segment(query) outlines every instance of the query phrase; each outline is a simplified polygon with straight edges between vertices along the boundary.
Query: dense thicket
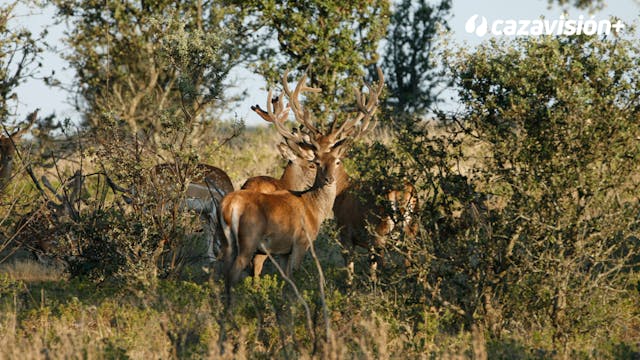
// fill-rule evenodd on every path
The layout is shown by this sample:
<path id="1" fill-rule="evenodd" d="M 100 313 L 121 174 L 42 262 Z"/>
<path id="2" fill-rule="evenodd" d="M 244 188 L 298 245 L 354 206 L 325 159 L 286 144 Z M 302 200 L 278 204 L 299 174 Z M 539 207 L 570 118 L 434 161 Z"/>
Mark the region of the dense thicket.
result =
<path id="1" fill-rule="evenodd" d="M 345 2 L 327 1 L 55 1 L 58 19 L 69 22 L 67 61 L 75 72 L 76 103 L 84 119 L 77 129 L 64 122 L 53 133 L 55 118 L 40 119 L 34 138 L 18 147 L 13 179 L 0 199 L 0 262 L 8 275 L 0 274 L 0 327 L 15 335 L 0 337 L 0 356 L 16 356 L 25 346 L 38 355 L 114 357 L 199 357 L 210 356 L 251 357 L 431 357 L 461 356 L 481 358 L 609 358 L 637 356 L 640 318 L 639 271 L 640 41 L 620 35 L 603 38 L 580 36 L 490 40 L 472 49 L 446 47 L 439 29 L 446 30 L 452 1 Z M 375 195 L 380 212 L 394 210 L 382 195 L 409 182 L 417 187 L 419 206 L 411 216 L 419 223 L 417 236 L 402 233 L 400 225 L 385 240 L 385 267 L 372 271 L 365 255 L 358 256 L 354 282 L 348 281 L 333 222 L 326 223 L 315 246 L 326 280 L 321 294 L 316 264 L 309 258 L 293 279 L 300 293 L 297 298 L 279 276 L 270 274 L 255 283 L 248 279 L 234 290 L 234 312 L 225 313 L 215 267 L 203 267 L 201 219 L 181 210 L 180 202 L 197 163 L 208 162 L 226 169 L 237 185 L 252 175 L 279 175 L 281 163 L 272 129 L 245 129 L 219 120 L 228 107 L 225 91 L 234 84 L 228 73 L 242 61 L 277 88 L 285 68 L 297 77 L 307 70 L 311 85 L 322 87 L 322 94 L 303 99 L 321 125 L 344 120 L 354 108 L 354 86 L 371 77 L 376 64 L 383 69 L 387 86 L 378 116 L 381 130 L 354 146 L 346 162 L 354 187 L 364 197 Z M 41 43 L 30 34 L 5 26 L 14 8 L 2 5 L 0 15 L 0 118 L 11 121 L 15 87 L 37 68 Z M 46 266 L 32 282 L 9 264 L 16 250 L 37 249 L 67 267 Z M 179 164 L 167 183 L 155 181 L 154 164 Z M 456 94 L 456 113 L 438 111 L 443 88 Z M 549 4 L 597 7 L 600 1 L 558 1 Z M 37 240 L 56 238 L 47 252 Z"/>

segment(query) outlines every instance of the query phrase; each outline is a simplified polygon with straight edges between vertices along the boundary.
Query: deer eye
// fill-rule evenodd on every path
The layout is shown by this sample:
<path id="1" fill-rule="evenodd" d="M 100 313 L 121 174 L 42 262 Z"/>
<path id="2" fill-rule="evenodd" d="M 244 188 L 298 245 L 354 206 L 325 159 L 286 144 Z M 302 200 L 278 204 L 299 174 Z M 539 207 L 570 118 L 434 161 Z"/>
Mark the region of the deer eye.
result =
<path id="1" fill-rule="evenodd" d="M 309 166 L 311 169 L 315 169 L 316 168 L 316 164 L 312 163 L 311 162 Z"/>

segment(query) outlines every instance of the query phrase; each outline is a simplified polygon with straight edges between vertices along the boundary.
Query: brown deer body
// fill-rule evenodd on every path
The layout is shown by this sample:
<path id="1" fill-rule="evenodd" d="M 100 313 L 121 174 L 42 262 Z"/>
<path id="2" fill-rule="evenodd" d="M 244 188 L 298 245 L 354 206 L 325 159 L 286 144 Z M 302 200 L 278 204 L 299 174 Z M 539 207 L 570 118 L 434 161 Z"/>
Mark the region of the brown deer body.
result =
<path id="1" fill-rule="evenodd" d="M 264 119 L 273 123 L 284 138 L 287 146 L 300 158 L 306 158 L 311 151 L 317 169 L 313 187 L 307 191 L 295 192 L 282 190 L 269 193 L 243 190 L 230 194 L 223 199 L 220 217 L 227 241 L 224 248 L 226 284 L 227 293 L 239 279 L 241 273 L 248 265 L 257 252 L 287 256 L 287 275 L 291 275 L 293 269 L 297 267 L 306 251 L 316 238 L 322 221 L 330 215 L 337 189 L 337 178 L 341 170 L 340 158 L 349 142 L 367 130 L 377 105 L 377 98 L 381 91 L 383 82 L 382 77 L 378 88 L 374 90 L 369 86 L 369 101 L 358 93 L 359 112 L 356 117 L 348 119 L 338 128 L 334 122 L 329 134 L 323 134 L 309 121 L 310 115 L 298 102 L 298 96 L 301 91 L 317 92 L 320 90 L 304 86 L 306 75 L 301 78 L 293 92 L 289 90 L 286 71 L 283 77 L 283 88 L 290 102 L 286 109 L 277 99 L 267 103 L 267 111 L 255 107 Z M 300 130 L 291 132 L 283 126 L 290 106 L 296 119 L 301 125 Z M 322 147 L 316 140 L 323 139 Z M 361 127 L 355 125 L 362 120 Z M 271 91 L 267 97 L 271 100 Z M 305 127 L 305 134 L 301 131 Z"/>
<path id="2" fill-rule="evenodd" d="M 276 179 L 268 176 L 258 176 L 250 178 L 242 185 L 241 189 L 262 193 L 271 193 L 282 190 L 301 191 L 309 189 L 313 186 L 316 175 L 316 165 L 313 161 L 314 155 L 312 151 L 306 150 L 299 146 L 289 142 L 296 133 L 289 133 L 283 125 L 289 111 L 289 107 L 285 108 L 280 101 L 280 97 L 271 98 L 271 93 L 268 94 L 267 111 L 263 110 L 257 105 L 251 107 L 255 112 L 265 120 L 274 124 L 276 128 L 283 136 L 285 142 L 278 144 L 278 149 L 282 157 L 288 161 L 286 166 L 280 179 Z M 267 254 L 256 254 L 253 260 L 253 273 L 255 279 L 261 274 L 265 262 L 267 258 Z M 307 91 L 317 91 L 312 88 L 306 88 Z"/>
<path id="3" fill-rule="evenodd" d="M 248 266 L 255 253 L 287 256 L 286 272 L 289 277 L 293 270 L 297 268 L 303 256 L 318 234 L 321 224 L 330 214 L 336 194 L 335 172 L 340 165 L 339 155 L 334 153 L 324 153 L 318 160 L 318 169 L 314 186 L 309 190 L 302 192 L 282 190 L 269 193 L 261 193 L 248 190 L 242 190 L 229 194 L 222 202 L 221 223 L 228 241 L 224 254 L 228 288 L 239 280 L 241 272 Z"/>
<path id="4" fill-rule="evenodd" d="M 280 190 L 285 190 L 302 191 L 310 188 L 313 184 L 316 173 L 316 165 L 309 159 L 305 159 L 301 158 L 291 151 L 284 142 L 277 145 L 281 154 L 288 162 L 279 180 L 268 176 L 258 176 L 247 179 L 240 189 L 254 191 L 264 193 L 269 193 Z"/>
<path id="5" fill-rule="evenodd" d="M 414 213 L 417 207 L 417 196 L 414 186 L 407 182 L 401 190 L 393 190 L 383 194 L 384 200 L 388 202 L 390 209 L 376 204 L 375 194 L 363 197 L 358 195 L 355 188 L 349 184 L 345 187 L 339 182 L 338 186 L 339 190 L 333 208 L 334 216 L 338 230 L 341 244 L 346 251 L 345 262 L 349 271 L 353 271 L 353 251 L 359 246 L 370 251 L 376 266 L 383 266 L 382 250 L 385 246 L 387 236 L 391 234 L 397 225 L 401 225 L 403 234 L 414 238 L 417 232 L 417 223 L 414 218 Z"/>
<path id="6" fill-rule="evenodd" d="M 334 215 L 338 228 L 341 243 L 348 253 L 345 259 L 346 264 L 349 269 L 354 268 L 351 260 L 352 252 L 357 245 L 378 253 L 384 243 L 385 237 L 391 233 L 397 223 L 402 223 L 406 235 L 414 236 L 417 231 L 413 215 L 417 206 L 417 199 L 415 189 L 412 185 L 407 183 L 402 189 L 396 189 L 384 194 L 358 194 L 358 187 L 351 184 L 348 175 L 342 167 L 337 174 L 337 195 L 333 208 Z M 319 153 L 329 151 L 335 141 L 336 134 L 347 133 L 359 136 L 366 132 L 371 131 L 370 122 L 376 110 L 377 100 L 382 91 L 383 75 L 379 68 L 378 75 L 380 82 L 378 88 L 373 88 L 367 84 L 369 88 L 368 99 L 356 89 L 358 104 L 358 120 L 362 120 L 362 125 L 357 129 L 353 126 L 356 122 L 345 122 L 342 126 L 338 127 L 335 119 L 331 126 L 332 131 L 328 134 L 322 134 L 317 131 L 313 124 L 306 122 L 303 117 L 302 122 L 313 141 L 315 150 Z M 388 201 L 394 211 L 390 214 L 375 203 L 376 196 L 381 195 Z M 374 236 L 370 236 L 367 226 L 373 228 Z M 376 257 L 376 264 L 382 264 L 382 257 Z"/>

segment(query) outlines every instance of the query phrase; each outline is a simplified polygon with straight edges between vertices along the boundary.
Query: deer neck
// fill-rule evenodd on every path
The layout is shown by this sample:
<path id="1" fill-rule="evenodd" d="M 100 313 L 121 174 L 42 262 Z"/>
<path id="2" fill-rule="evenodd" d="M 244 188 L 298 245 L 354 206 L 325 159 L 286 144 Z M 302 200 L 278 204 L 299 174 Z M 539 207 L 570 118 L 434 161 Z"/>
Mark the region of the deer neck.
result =
<path id="1" fill-rule="evenodd" d="M 309 181 L 302 170 L 301 166 L 289 161 L 283 172 L 283 173 L 280 179 L 280 184 L 284 190 L 285 189 L 295 191 L 303 191 L 309 189 L 313 186 L 313 179 Z"/>
<path id="2" fill-rule="evenodd" d="M 316 218 L 318 225 L 328 218 L 331 212 L 336 196 L 336 181 L 325 184 L 316 184 L 309 190 L 302 192 L 301 196 L 303 199 L 307 208 L 313 210 L 315 214 L 317 214 Z"/>

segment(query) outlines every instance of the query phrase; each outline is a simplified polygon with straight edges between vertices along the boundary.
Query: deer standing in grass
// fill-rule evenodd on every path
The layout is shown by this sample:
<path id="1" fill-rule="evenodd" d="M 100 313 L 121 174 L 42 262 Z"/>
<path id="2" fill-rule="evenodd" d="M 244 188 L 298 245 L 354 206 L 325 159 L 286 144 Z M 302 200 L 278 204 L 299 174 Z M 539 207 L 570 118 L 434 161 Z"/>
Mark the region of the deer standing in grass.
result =
<path id="1" fill-rule="evenodd" d="M 405 234 L 409 236 L 415 236 L 417 232 L 417 224 L 413 215 L 418 205 L 415 187 L 408 182 L 400 189 L 395 189 L 383 194 L 361 194 L 358 184 L 352 184 L 349 177 L 344 168 L 339 168 L 337 175 L 337 194 L 333 208 L 334 217 L 337 225 L 341 244 L 346 250 L 345 262 L 351 278 L 353 271 L 353 253 L 357 245 L 372 252 L 375 262 L 371 265 L 376 268 L 382 265 L 383 259 L 379 254 L 385 245 L 385 239 L 393 230 L 397 223 L 401 225 Z M 356 89 L 358 102 L 358 112 L 363 124 L 357 130 L 356 138 L 371 131 L 374 127 L 370 121 L 377 108 L 367 106 L 376 103 L 382 91 L 383 74 L 378 68 L 379 86 L 375 88 L 369 87 L 368 99 L 362 96 Z M 325 135 L 318 131 L 314 125 L 301 118 L 307 136 L 313 138 L 315 151 L 321 153 L 329 151 L 337 135 L 344 131 L 356 131 L 356 129 L 343 128 L 349 123 L 344 123 L 342 127 L 338 128 L 335 119 L 331 126 L 331 132 Z M 376 204 L 376 196 L 381 196 L 389 203 L 392 210 L 391 215 L 382 207 Z M 372 229 L 373 234 L 369 233 L 368 226 Z"/>
<path id="2" fill-rule="evenodd" d="M 312 137 L 298 133 L 280 132 L 295 145 L 291 147 L 301 157 L 305 157 L 300 151 L 302 144 L 313 151 L 315 164 L 317 169 L 313 185 L 310 189 L 300 192 L 281 190 L 270 193 L 264 193 L 248 190 L 241 190 L 230 194 L 223 199 L 220 216 L 220 220 L 227 241 L 224 247 L 226 290 L 230 291 L 231 286 L 239 280 L 241 273 L 249 264 L 257 251 L 264 254 L 282 255 L 287 258 L 286 274 L 290 276 L 295 268 L 297 268 L 305 253 L 317 236 L 322 222 L 330 215 L 336 195 L 337 177 L 341 170 L 341 158 L 349 142 L 364 132 L 356 125 L 362 120 L 362 127 L 366 130 L 377 105 L 377 97 L 383 85 L 381 81 L 375 95 L 368 96 L 369 101 L 364 97 L 358 96 L 359 111 L 358 115 L 344 122 L 340 127 L 332 126 L 330 133 L 326 135 L 310 124 L 308 111 L 299 104 L 298 96 L 301 91 L 307 88 L 301 80 L 292 93 L 289 89 L 285 74 L 283 78 L 283 87 L 296 120 L 307 127 L 307 131 L 312 132 Z M 322 152 L 315 138 L 332 139 L 323 143 Z M 370 87 L 370 94 L 375 92 Z"/>
<path id="3" fill-rule="evenodd" d="M 305 142 L 297 128 L 290 132 L 284 125 L 289 114 L 290 106 L 285 107 L 280 97 L 273 97 L 270 89 L 267 99 L 267 107 L 264 111 L 258 104 L 250 108 L 267 122 L 273 123 L 277 130 L 285 140 L 277 146 L 280 153 L 288 162 L 279 180 L 268 176 L 258 176 L 247 179 L 240 189 L 263 193 L 272 193 L 279 190 L 302 191 L 309 189 L 314 185 L 317 167 L 314 161 L 315 156 L 311 148 L 302 144 Z M 261 273 L 265 262 L 267 258 L 267 254 L 256 254 L 253 260 L 253 274 L 256 279 Z M 296 97 L 303 92 L 320 92 L 320 89 L 303 86 L 306 81 L 306 74 L 299 80 L 294 92 Z M 286 83 L 287 71 L 283 77 L 283 83 Z"/>
<path id="4" fill-rule="evenodd" d="M 28 115 L 26 124 L 22 125 L 18 125 L 18 129 L 12 133 L 8 133 L 6 135 L 0 135 L 0 193 L 4 192 L 4 189 L 11 179 L 13 169 L 14 157 L 16 150 L 16 146 L 19 141 L 20 137 L 30 129 L 36 121 L 38 110 L 35 110 L 34 112 Z"/>

